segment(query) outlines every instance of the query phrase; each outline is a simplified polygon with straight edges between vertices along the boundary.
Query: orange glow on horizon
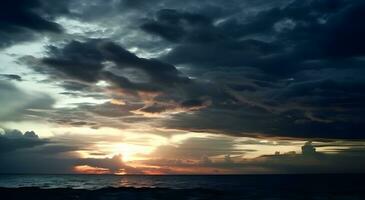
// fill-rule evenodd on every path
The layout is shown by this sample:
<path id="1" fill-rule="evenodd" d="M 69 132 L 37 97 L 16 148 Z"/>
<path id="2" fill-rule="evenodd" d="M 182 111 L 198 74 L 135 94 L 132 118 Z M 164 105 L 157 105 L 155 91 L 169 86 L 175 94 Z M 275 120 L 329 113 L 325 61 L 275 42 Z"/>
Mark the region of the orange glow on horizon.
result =
<path id="1" fill-rule="evenodd" d="M 106 168 L 95 167 L 87 165 L 76 165 L 78 166 L 74 166 L 73 171 L 77 173 L 86 174 L 112 174 L 110 170 Z"/>

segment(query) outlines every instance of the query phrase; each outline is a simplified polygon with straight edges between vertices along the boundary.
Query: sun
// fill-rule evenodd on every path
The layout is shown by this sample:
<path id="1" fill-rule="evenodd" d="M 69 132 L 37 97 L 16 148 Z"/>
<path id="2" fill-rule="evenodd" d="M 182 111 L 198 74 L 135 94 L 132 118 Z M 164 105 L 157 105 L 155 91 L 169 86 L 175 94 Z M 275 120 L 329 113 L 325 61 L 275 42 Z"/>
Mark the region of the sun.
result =
<path id="1" fill-rule="evenodd" d="M 122 155 L 122 161 L 125 162 L 144 159 L 144 155 L 145 156 L 151 153 L 155 148 L 156 147 L 147 146 L 132 144 L 125 143 L 122 143 L 113 145 L 111 152 L 113 155 L 120 154 Z"/>

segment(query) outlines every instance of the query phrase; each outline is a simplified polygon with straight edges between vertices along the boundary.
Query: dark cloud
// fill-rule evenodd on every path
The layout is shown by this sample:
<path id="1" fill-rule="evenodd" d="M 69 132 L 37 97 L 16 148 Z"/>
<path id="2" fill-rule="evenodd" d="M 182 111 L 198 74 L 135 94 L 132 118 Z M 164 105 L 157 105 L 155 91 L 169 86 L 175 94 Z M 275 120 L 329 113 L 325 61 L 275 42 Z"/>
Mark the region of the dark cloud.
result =
<path id="1" fill-rule="evenodd" d="M 311 59 L 340 59 L 363 55 L 365 53 L 361 50 L 364 29 L 361 23 L 363 2 L 357 1 L 315 1 L 294 1 L 284 7 L 275 7 L 259 12 L 249 19 L 243 19 L 231 18 L 214 26 L 210 24 L 211 28 L 208 32 L 212 34 L 220 35 L 207 44 L 204 40 L 209 36 L 204 36 L 201 40 L 195 41 L 185 40 L 165 56 L 162 59 L 175 64 L 189 64 L 195 67 L 210 67 L 225 66 L 229 67 L 246 66 L 253 66 L 276 75 L 286 75 L 303 69 L 302 64 Z M 176 31 L 175 36 L 193 37 L 204 33 L 205 27 L 198 33 L 192 32 Z M 170 27 L 163 28 L 164 21 L 156 22 L 162 25 L 158 27 L 169 33 Z M 163 37 L 163 30 L 152 32 Z M 179 27 L 179 22 L 173 25 Z"/>
<path id="2" fill-rule="evenodd" d="M 144 107 L 138 110 L 146 113 L 161 113 L 173 108 L 173 106 L 169 105 L 161 105 L 154 103 L 154 104 L 147 106 Z"/>
<path id="3" fill-rule="evenodd" d="M 297 110 L 282 112 L 284 113 L 273 113 L 253 108 L 241 108 L 238 105 L 219 108 L 209 108 L 197 111 L 192 115 L 183 113 L 177 114 L 173 118 L 163 122 L 163 126 L 168 128 L 202 132 L 211 132 L 236 136 L 281 137 L 313 138 L 317 139 L 322 138 L 355 139 L 361 139 L 364 137 L 361 132 L 362 123 L 355 118 L 354 114 L 348 112 L 347 121 L 343 121 L 339 119 L 335 121 L 327 121 L 329 113 L 327 113 L 323 116 L 314 117 Z M 340 115 L 342 114 L 334 112 L 332 114 Z"/>
<path id="4" fill-rule="evenodd" d="M 0 78 L 2 78 L 10 80 L 22 81 L 22 80 L 21 76 L 14 74 L 0 74 Z"/>
<path id="5" fill-rule="evenodd" d="M 0 154 L 18 150 L 19 149 L 30 148 L 48 143 L 48 141 L 44 139 L 39 139 L 37 135 L 32 131 L 28 131 L 23 134 L 20 130 L 15 130 L 3 129 L 0 136 Z"/>
<path id="6" fill-rule="evenodd" d="M 48 66 L 54 69 L 63 76 L 68 76 L 77 80 L 79 79 L 83 81 L 90 82 L 96 82 L 100 73 L 104 66 L 101 63 L 103 59 L 103 55 L 99 52 L 95 43 L 95 42 L 86 43 L 84 44 L 77 41 L 73 41 L 61 49 L 54 46 L 49 46 L 49 54 L 52 55 L 48 58 L 45 58 L 41 61 Z"/>
<path id="7" fill-rule="evenodd" d="M 146 23 L 141 26 L 142 29 L 150 33 L 158 35 L 167 40 L 174 42 L 178 42 L 183 40 L 200 41 L 202 40 L 207 41 L 211 40 L 218 39 L 218 34 L 217 36 L 212 32 L 208 29 L 212 29 L 212 20 L 209 18 L 202 15 L 186 12 L 180 12 L 176 10 L 170 9 L 164 9 L 157 12 L 155 21 L 153 21 Z"/>
<path id="8" fill-rule="evenodd" d="M 307 155 L 316 154 L 316 148 L 311 144 L 313 143 L 309 141 L 307 142 L 301 147 L 302 149 L 302 153 L 303 155 Z"/>
<path id="9" fill-rule="evenodd" d="M 332 75 L 326 74 L 320 75 L 312 73 L 313 69 L 306 69 L 298 72 L 289 79 L 278 79 L 275 74 L 271 74 L 264 70 L 244 67 L 231 70 L 220 69 L 209 72 L 203 72 L 203 78 L 194 80 L 184 75 L 172 65 L 157 60 L 141 58 L 129 52 L 117 44 L 106 40 L 90 40 L 86 42 L 73 41 L 67 44 L 64 48 L 50 47 L 49 56 L 41 61 L 48 67 L 43 71 L 59 77 L 89 84 L 104 80 L 112 84 L 109 89 L 116 92 L 121 91 L 138 96 L 139 105 L 123 113 L 130 115 L 136 110 L 138 114 L 147 113 L 162 113 L 170 111 L 195 111 L 194 115 L 180 112 L 162 123 L 167 127 L 197 131 L 210 131 L 235 135 L 253 135 L 258 134 L 274 136 L 311 138 L 361 138 L 362 108 L 361 104 L 363 97 L 358 91 L 363 90 L 363 80 L 359 77 L 348 79 L 349 76 L 353 76 L 353 70 L 340 74 L 343 69 L 332 69 Z M 143 96 L 139 96 L 138 92 L 147 92 L 158 93 L 152 98 L 148 97 L 150 103 L 143 102 Z M 253 45 L 262 44 L 252 40 Z M 241 75 L 237 76 L 237 70 Z M 204 78 L 210 80 L 205 82 Z M 226 120 L 221 120 L 222 116 Z M 100 110 L 105 113 L 109 112 Z"/>
<path id="10" fill-rule="evenodd" d="M 66 3 L 65 5 L 58 3 L 58 7 L 51 6 L 48 1 L 40 0 L 22 0 L 16 1 L 6 0 L 1 2 L 0 17 L 0 34 L 1 38 L 0 43 L 0 47 L 3 47 L 17 43 L 17 42 L 26 41 L 35 37 L 37 33 L 44 33 L 48 32 L 55 33 L 62 33 L 62 27 L 58 24 L 51 20 L 57 15 L 68 12 L 67 10 Z"/>
<path id="11" fill-rule="evenodd" d="M 205 131 L 228 134 L 236 136 L 265 136 L 276 137 L 364 139 L 361 129 L 364 119 L 363 92 L 365 88 L 363 75 L 364 55 L 363 43 L 364 27 L 362 23 L 364 3 L 358 0 L 290 1 L 232 1 L 228 2 L 216 1 L 174 1 L 156 0 L 147 2 L 137 1 L 111 1 L 105 2 L 96 0 L 91 3 L 73 2 L 77 12 L 67 15 L 71 19 L 95 24 L 111 32 L 108 39 L 91 39 L 90 34 L 73 40 L 48 45 L 47 57 L 41 58 L 36 69 L 57 81 L 65 81 L 60 86 L 66 90 L 63 95 L 114 99 L 109 103 L 98 105 L 78 105 L 77 112 L 65 109 L 58 112 L 68 117 L 57 117 L 50 119 L 68 125 L 97 127 L 101 124 L 115 125 L 117 121 L 134 122 L 146 120 L 146 116 L 154 115 L 148 120 L 152 126 L 197 131 Z M 67 6 L 55 6 L 63 9 L 49 12 L 62 14 L 67 13 Z M 104 90 L 95 85 L 101 80 L 109 84 Z M 44 2 L 42 6 L 50 6 Z M 87 117 L 91 120 L 80 119 Z"/>
<path id="12" fill-rule="evenodd" d="M 193 115 L 179 114 L 164 124 L 168 127 L 200 131 L 216 131 L 222 133 L 232 132 L 233 135 L 242 135 L 260 132 L 271 136 L 342 138 L 362 138 L 361 129 L 363 108 L 362 104 L 363 98 L 360 91 L 364 90 L 363 79 L 357 75 L 362 72 L 363 59 L 358 59 L 365 54 L 361 49 L 363 37 L 363 25 L 361 25 L 363 3 L 359 1 L 293 1 L 285 5 L 275 6 L 259 10 L 249 18 L 228 17 L 217 24 L 214 15 L 200 16 L 208 18 L 197 28 L 193 27 L 194 22 L 184 19 L 185 15 L 200 15 L 193 11 L 165 10 L 158 11 L 154 20 L 143 25 L 143 30 L 177 44 L 160 59 L 185 67 L 188 72 L 199 77 L 209 74 L 208 78 L 212 81 L 219 81 L 233 98 L 225 99 L 225 105 L 214 104 L 207 109 L 198 111 Z M 217 37 L 207 41 L 211 37 L 205 36 L 200 40 L 191 40 L 206 30 Z M 156 29 L 146 29 L 146 25 L 154 27 Z M 234 78 L 239 72 L 241 77 Z M 252 68 L 257 70 L 252 72 Z M 354 37 L 349 36 L 353 33 Z"/>
<path id="13" fill-rule="evenodd" d="M 66 90 L 90 90 L 91 85 L 98 81 L 103 80 L 111 84 L 108 89 L 115 92 L 115 98 L 126 98 L 125 93 L 134 96 L 139 96 L 139 99 L 127 99 L 127 103 L 132 100 L 134 101 L 133 106 L 136 110 L 145 104 L 142 100 L 149 99 L 155 103 L 145 105 L 144 108 L 138 111 L 149 113 L 158 113 L 170 110 L 182 109 L 193 110 L 205 107 L 210 104 L 210 96 L 217 98 L 221 98 L 219 93 L 224 93 L 210 84 L 191 80 L 173 66 L 154 59 L 147 59 L 138 57 L 123 48 L 118 44 L 105 40 L 97 39 L 99 40 L 89 40 L 86 42 L 72 41 L 62 48 L 51 46 L 49 49 L 50 56 L 42 59 L 43 66 L 36 69 L 59 79 L 70 79 L 74 81 L 69 81 L 62 83 Z M 155 96 L 151 99 L 149 96 L 139 92 L 151 93 Z M 100 112 L 107 113 L 110 111 L 100 110 Z M 118 110 L 123 109 L 120 105 Z M 115 113 L 114 111 L 109 113 Z"/>
<path id="14" fill-rule="evenodd" d="M 363 56 L 365 52 L 364 44 L 365 40 L 363 36 L 365 33 L 365 28 L 361 20 L 365 16 L 362 11 L 365 7 L 365 2 L 355 2 L 349 5 L 348 5 L 340 12 L 328 20 L 328 25 L 326 35 L 324 36 L 323 41 L 327 55 L 335 58 L 350 57 L 359 56 Z M 335 35 L 330 33 L 336 33 L 336 37 Z M 327 40 L 325 37 L 327 36 Z"/>
<path id="15" fill-rule="evenodd" d="M 59 85 L 63 88 L 69 91 L 85 91 L 85 90 L 89 89 L 90 85 L 75 81 L 64 81 Z"/>
<path id="16" fill-rule="evenodd" d="M 105 79 L 122 88 L 127 89 L 147 91 L 156 90 L 181 82 L 189 81 L 189 79 L 185 77 L 173 66 L 154 59 L 150 59 L 140 58 L 113 42 L 107 40 L 96 39 L 85 42 L 73 41 L 62 48 L 58 48 L 54 46 L 49 46 L 49 57 L 42 59 L 42 63 L 54 70 L 61 76 L 87 82 L 94 82 Z M 122 71 L 129 68 L 139 70 L 140 70 L 148 76 L 145 83 L 133 81 L 132 77 L 124 77 Z M 43 70 L 47 69 L 39 69 Z"/>
<path id="17" fill-rule="evenodd" d="M 181 106 L 184 107 L 190 108 L 193 107 L 199 107 L 204 106 L 204 102 L 205 104 L 204 100 L 198 99 L 188 99 L 190 100 L 186 100 L 181 103 Z"/>
<path id="18" fill-rule="evenodd" d="M 35 152 L 38 154 L 52 155 L 56 155 L 64 153 L 76 151 L 82 149 L 82 148 L 75 146 L 70 145 L 72 144 L 57 144 L 56 142 L 52 141 L 50 141 L 49 144 L 45 145 L 42 146 L 37 148 Z"/>

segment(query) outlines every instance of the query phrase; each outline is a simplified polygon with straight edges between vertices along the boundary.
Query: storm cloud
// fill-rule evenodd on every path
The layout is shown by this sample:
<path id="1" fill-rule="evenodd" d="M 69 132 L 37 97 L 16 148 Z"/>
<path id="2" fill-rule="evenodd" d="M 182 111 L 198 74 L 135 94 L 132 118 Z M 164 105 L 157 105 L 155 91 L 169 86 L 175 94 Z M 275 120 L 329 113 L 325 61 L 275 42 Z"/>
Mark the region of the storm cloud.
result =
<path id="1" fill-rule="evenodd" d="M 45 65 L 55 69 L 63 75 L 82 81 L 89 82 L 95 82 L 98 80 L 106 79 L 123 88 L 129 89 L 152 90 L 156 87 L 168 87 L 172 84 L 187 81 L 189 79 L 185 77 L 173 66 L 154 59 L 150 59 L 140 58 L 125 49 L 119 45 L 113 42 L 105 40 L 99 40 L 95 39 L 84 42 L 72 41 L 63 48 L 59 48 L 52 46 L 49 47 L 49 51 L 50 57 L 42 59 L 42 61 Z M 140 81 L 145 81 L 150 84 L 132 82 L 130 77 L 119 76 L 109 71 L 129 69 L 128 68 L 142 71 L 141 73 L 136 72 L 137 77 L 134 79 L 143 79 Z M 140 73 L 144 77 L 138 77 Z M 120 73 L 123 75 L 127 73 Z M 152 84 L 159 84 L 155 86 Z"/>
<path id="2" fill-rule="evenodd" d="M 47 33 L 60 33 L 63 31 L 62 27 L 58 24 L 52 21 L 57 15 L 68 13 L 67 3 L 63 4 L 58 2 L 58 7 L 55 8 L 46 1 L 42 0 L 24 0 L 16 1 L 6 0 L 1 3 L 0 28 L 0 34 L 1 38 L 0 43 L 0 47 L 4 47 L 21 42 L 28 41 L 37 38 L 38 34 Z"/>
<path id="3" fill-rule="evenodd" d="M 47 56 L 38 60 L 36 70 L 59 80 L 90 88 L 100 81 L 105 81 L 109 83 L 108 89 L 114 92 L 113 97 L 128 104 L 131 99 L 139 105 L 129 112 L 137 115 L 168 114 L 171 118 L 158 120 L 158 126 L 194 131 L 210 131 L 239 136 L 259 135 L 308 138 L 327 138 L 358 139 L 363 138 L 362 129 L 364 107 L 362 103 L 363 99 L 364 81 L 362 77 L 364 60 L 360 57 L 365 53 L 361 50 L 363 28 L 360 24 L 362 3 L 358 1 L 296 1 L 273 4 L 253 4 L 247 1 L 241 5 L 252 5 L 253 12 L 243 13 L 233 7 L 233 4 L 222 4 L 214 1 L 211 5 L 202 4 L 206 9 L 192 7 L 193 2 L 189 2 L 181 8 L 161 6 L 168 3 L 161 1 L 149 2 L 157 6 L 151 9 L 141 2 L 133 4 L 123 1 L 118 3 L 118 8 L 128 10 L 128 13 L 139 13 L 141 8 L 150 11 L 140 18 L 129 18 L 134 15 L 125 16 L 135 27 L 138 34 L 150 36 L 155 39 L 135 41 L 135 47 L 129 42 L 115 42 L 113 38 L 72 40 L 48 46 Z M 156 54 L 156 58 L 143 56 L 149 49 L 148 44 L 154 44 L 157 49 L 169 49 Z M 85 10 L 94 8 L 86 6 L 78 17 L 79 21 L 91 14 Z M 134 48 L 141 49 L 143 42 L 146 46 L 146 51 L 130 51 Z M 125 100 L 126 95 L 136 96 Z"/>
<path id="4" fill-rule="evenodd" d="M 48 143 L 47 142 L 47 140 L 41 139 L 32 131 L 28 131 L 23 134 L 21 131 L 17 130 L 12 130 L 4 129 L 6 130 L 2 130 L 0 137 L 0 153 L 4 153 L 14 151 L 18 149 L 29 148 L 30 148 Z"/>
<path id="5" fill-rule="evenodd" d="M 91 135 L 83 141 L 73 139 L 63 143 L 55 142 L 57 134 L 95 132 L 110 138 L 110 132 L 139 140 L 145 134 L 154 136 L 153 150 L 149 149 L 150 145 L 142 144 L 154 158 L 141 164 L 165 162 L 176 167 L 188 166 L 218 168 L 223 169 L 248 167 L 278 172 L 336 170 L 341 171 L 349 160 L 362 158 L 361 148 L 336 145 L 343 150 L 337 155 L 328 155 L 320 151 L 309 155 L 282 155 L 262 154 L 253 159 L 244 159 L 237 163 L 238 157 L 254 152 L 261 144 L 239 143 L 224 138 L 261 140 L 294 141 L 314 141 L 303 148 L 311 152 L 316 142 L 323 141 L 331 142 L 362 141 L 365 137 L 363 125 L 365 121 L 365 49 L 364 2 L 360 0 L 285 0 L 269 1 L 259 0 L 201 1 L 153 0 L 149 1 L 133 0 L 80 0 L 56 2 L 46 0 L 6 1 L 1 2 L 0 16 L 0 126 L 7 132 L 12 129 L 33 130 L 39 134 L 39 139 L 31 132 L 24 134 L 15 131 L 1 135 L 3 157 L 10 164 L 3 168 L 10 169 L 22 158 L 27 160 L 36 155 L 38 161 L 45 160 L 66 164 L 52 166 L 54 171 L 67 172 L 77 165 L 86 170 L 100 170 L 115 172 L 122 168 L 137 173 L 142 172 L 121 161 L 120 152 L 92 152 L 89 147 L 100 148 L 86 140 L 93 140 Z M 210 133 L 218 138 L 192 138 Z M 315 168 L 320 159 L 328 162 Z M 296 143 L 289 142 L 292 148 L 299 148 Z M 34 164 L 32 170 L 44 167 Z M 216 163 L 217 155 L 223 163 Z M 253 145 L 254 149 L 241 147 Z M 89 151 L 88 157 L 80 157 Z M 165 172 L 172 172 L 168 166 Z M 304 163 L 312 163 L 307 168 Z M 47 135 L 49 140 L 41 139 Z M 117 140 L 122 144 L 129 142 Z M 342 165 L 334 166 L 337 161 Z"/>

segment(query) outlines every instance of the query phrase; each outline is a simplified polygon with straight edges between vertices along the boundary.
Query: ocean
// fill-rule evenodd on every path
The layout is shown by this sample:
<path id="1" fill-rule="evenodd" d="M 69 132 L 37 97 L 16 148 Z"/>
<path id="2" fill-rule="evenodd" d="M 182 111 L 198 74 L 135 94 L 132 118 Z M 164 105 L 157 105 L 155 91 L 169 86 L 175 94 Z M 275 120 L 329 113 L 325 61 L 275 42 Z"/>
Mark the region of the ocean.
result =
<path id="1" fill-rule="evenodd" d="M 180 191 L 182 195 L 188 195 L 186 199 L 192 198 L 196 195 L 205 195 L 213 194 L 217 197 L 222 194 L 222 199 L 361 199 L 365 199 L 365 176 L 362 174 L 341 174 L 333 175 L 314 174 L 310 175 L 205 175 L 168 175 L 164 176 L 158 175 L 124 175 L 120 176 L 114 175 L 0 175 L 0 191 L 0 195 L 10 191 L 16 191 L 14 194 L 22 194 L 15 189 L 24 188 L 21 190 L 24 194 L 28 191 L 51 191 L 55 189 L 68 189 L 62 194 L 67 195 L 69 190 L 84 191 L 103 191 L 96 194 L 105 197 L 106 194 L 110 194 L 114 192 L 125 199 L 130 199 L 130 194 L 140 195 L 148 192 L 147 197 L 153 196 L 154 192 L 158 191 L 158 194 L 166 194 L 163 192 Z M 128 197 L 124 196 L 126 190 L 130 192 Z M 29 187 L 33 188 L 33 190 L 22 190 Z M 213 197 L 205 198 L 199 199 L 210 199 Z M 166 199 L 164 198 L 155 198 L 158 199 Z"/>

